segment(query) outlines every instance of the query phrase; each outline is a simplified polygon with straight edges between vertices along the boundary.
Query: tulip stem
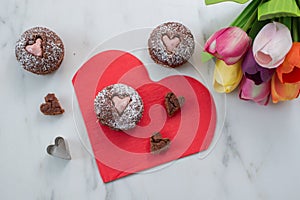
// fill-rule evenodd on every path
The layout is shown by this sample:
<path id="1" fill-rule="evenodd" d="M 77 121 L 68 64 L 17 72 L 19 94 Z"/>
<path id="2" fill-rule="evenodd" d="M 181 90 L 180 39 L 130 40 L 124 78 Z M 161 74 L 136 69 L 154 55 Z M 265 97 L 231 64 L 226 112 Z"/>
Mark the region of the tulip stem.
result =
<path id="1" fill-rule="evenodd" d="M 255 21 L 257 17 L 257 12 L 258 8 L 255 9 L 255 10 L 248 19 L 246 23 L 241 28 L 246 32 L 251 28 Z"/>
<path id="2" fill-rule="evenodd" d="M 258 21 L 258 19 L 256 18 L 252 25 L 251 29 L 248 32 L 249 37 L 251 37 L 254 41 L 254 39 L 258 33 L 266 24 L 270 22 L 270 20 Z"/>
<path id="3" fill-rule="evenodd" d="M 252 16 L 255 11 L 258 7 L 261 2 L 265 0 L 253 0 L 240 14 L 231 24 L 231 26 L 236 26 L 242 28 L 243 28 L 246 23 L 247 23 L 250 16 Z"/>
<path id="4" fill-rule="evenodd" d="M 290 17 L 280 17 L 278 21 L 283 24 L 287 26 L 289 30 L 292 30 L 292 28 L 294 24 L 291 23 L 293 23 L 293 19 Z"/>
<path id="5" fill-rule="evenodd" d="M 298 42 L 299 41 L 298 32 L 298 28 L 299 22 L 298 24 L 299 18 L 293 17 L 292 22 L 292 37 L 294 42 Z"/>

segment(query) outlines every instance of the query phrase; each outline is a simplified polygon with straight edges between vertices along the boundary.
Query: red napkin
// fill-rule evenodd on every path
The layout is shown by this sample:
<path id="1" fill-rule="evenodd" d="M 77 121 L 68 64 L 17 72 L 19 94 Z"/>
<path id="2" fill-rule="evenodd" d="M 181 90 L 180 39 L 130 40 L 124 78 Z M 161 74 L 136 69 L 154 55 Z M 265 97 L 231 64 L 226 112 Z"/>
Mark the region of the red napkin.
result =
<path id="1" fill-rule="evenodd" d="M 202 151 L 208 148 L 212 140 L 214 133 L 216 121 L 216 111 L 213 99 L 206 87 L 196 80 L 190 77 L 177 75 L 168 77 L 156 82 L 151 80 L 145 67 L 141 61 L 134 56 L 125 52 L 114 50 L 110 50 L 98 54 L 88 60 L 77 72 L 74 76 L 72 81 L 93 151 L 101 176 L 104 182 L 109 182 L 122 177 L 180 158 Z M 135 88 L 142 98 L 144 105 L 144 112 L 141 120 L 134 129 L 125 132 L 121 131 L 115 131 L 97 122 L 96 116 L 94 112 L 94 99 L 98 92 L 107 86 L 116 83 L 123 83 Z M 168 117 L 164 107 L 164 100 L 165 94 L 170 91 L 178 96 L 185 96 L 185 103 L 180 112 L 176 113 L 174 117 Z M 150 154 L 150 137 L 156 132 L 160 132 L 162 136 L 171 140 L 170 148 L 166 152 L 159 154 Z"/>

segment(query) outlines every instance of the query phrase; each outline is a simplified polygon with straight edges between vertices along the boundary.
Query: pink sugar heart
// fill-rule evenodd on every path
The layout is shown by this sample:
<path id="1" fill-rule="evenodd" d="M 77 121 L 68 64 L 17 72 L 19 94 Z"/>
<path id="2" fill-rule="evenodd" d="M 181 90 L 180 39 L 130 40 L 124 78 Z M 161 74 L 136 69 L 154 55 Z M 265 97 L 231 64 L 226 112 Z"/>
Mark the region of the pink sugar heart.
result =
<path id="1" fill-rule="evenodd" d="M 27 45 L 25 48 L 28 52 L 36 56 L 42 56 L 42 49 L 41 45 L 42 41 L 39 37 L 38 39 L 36 39 L 35 43 L 31 45 Z"/>
<path id="2" fill-rule="evenodd" d="M 162 40 L 165 46 L 169 52 L 173 52 L 174 49 L 179 45 L 180 41 L 179 37 L 175 36 L 174 38 L 170 39 L 168 35 L 164 35 L 162 38 Z"/>
<path id="3" fill-rule="evenodd" d="M 114 96 L 112 99 L 112 100 L 117 111 L 119 115 L 122 115 L 123 111 L 125 110 L 129 103 L 131 99 L 129 98 L 131 97 L 127 97 L 121 98 L 117 96 Z"/>

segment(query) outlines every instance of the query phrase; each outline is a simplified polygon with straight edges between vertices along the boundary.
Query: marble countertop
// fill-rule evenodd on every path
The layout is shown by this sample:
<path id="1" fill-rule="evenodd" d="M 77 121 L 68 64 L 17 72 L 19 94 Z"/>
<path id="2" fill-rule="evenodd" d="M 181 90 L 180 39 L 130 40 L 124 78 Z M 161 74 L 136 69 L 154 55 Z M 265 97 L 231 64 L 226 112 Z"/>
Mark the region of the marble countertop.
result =
<path id="1" fill-rule="evenodd" d="M 242 9 L 244 5 L 226 3 L 205 7 L 203 0 L 162 0 L 158 1 L 142 0 L 116 0 L 110 1 L 100 0 L 74 1 L 67 0 L 63 1 L 51 0 L 40 1 L 34 0 L 2 0 L 0 8 L 0 78 L 1 82 L 0 86 L 2 111 L 0 117 L 0 198 L 5 200 L 26 199 L 49 199 L 53 200 L 66 199 L 80 200 L 85 199 L 128 200 L 139 199 L 216 199 L 220 200 L 257 199 L 279 200 L 284 199 L 300 199 L 299 187 L 300 183 L 300 100 L 293 101 L 265 107 L 239 100 L 236 92 L 228 95 L 226 103 L 227 113 L 221 137 L 212 152 L 203 160 L 196 155 L 181 159 L 171 166 L 149 173 L 139 173 L 104 185 L 98 171 L 95 161 L 85 149 L 80 141 L 74 124 L 72 104 L 73 88 L 71 84 L 72 77 L 81 64 L 96 45 L 122 32 L 145 27 L 154 27 L 166 21 L 179 21 L 189 27 L 200 44 L 204 43 L 203 39 L 222 27 L 226 26 Z M 21 33 L 33 26 L 47 26 L 59 34 L 65 45 L 65 58 L 58 72 L 45 76 L 38 76 L 23 70 L 15 59 L 14 50 L 15 44 Z M 73 160 L 67 161 L 53 158 L 46 154 L 45 149 L 57 135 L 62 135 L 68 140 Z M 40 114 L 39 106 L 48 92 L 55 92 L 66 111 L 62 116 L 50 117 Z"/>

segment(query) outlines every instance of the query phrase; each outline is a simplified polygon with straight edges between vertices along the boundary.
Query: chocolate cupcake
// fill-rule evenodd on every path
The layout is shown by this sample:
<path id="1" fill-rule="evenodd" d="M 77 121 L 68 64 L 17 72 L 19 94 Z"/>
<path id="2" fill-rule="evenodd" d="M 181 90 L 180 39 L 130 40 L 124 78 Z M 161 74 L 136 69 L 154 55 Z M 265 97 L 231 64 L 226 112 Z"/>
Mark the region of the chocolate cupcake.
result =
<path id="1" fill-rule="evenodd" d="M 33 73 L 42 75 L 51 73 L 59 68 L 64 57 L 64 46 L 62 41 L 57 34 L 47 28 L 41 27 L 35 27 L 26 31 L 22 34 L 20 39 L 16 42 L 15 52 L 17 60 L 22 64 L 23 68 Z"/>
<path id="2" fill-rule="evenodd" d="M 192 55 L 194 51 L 195 44 L 194 42 L 194 38 L 190 30 L 183 25 L 179 23 L 175 22 L 167 22 L 155 28 L 152 32 L 148 41 L 149 54 L 154 61 L 159 64 L 171 67 L 177 67 L 187 62 Z"/>
<path id="3" fill-rule="evenodd" d="M 137 92 L 131 87 L 127 85 L 123 84 L 114 84 L 104 88 L 103 90 L 98 93 L 94 101 L 94 110 L 100 123 L 106 125 L 115 130 L 126 130 L 134 128 L 141 118 L 144 110 L 143 103 L 141 98 Z"/>

